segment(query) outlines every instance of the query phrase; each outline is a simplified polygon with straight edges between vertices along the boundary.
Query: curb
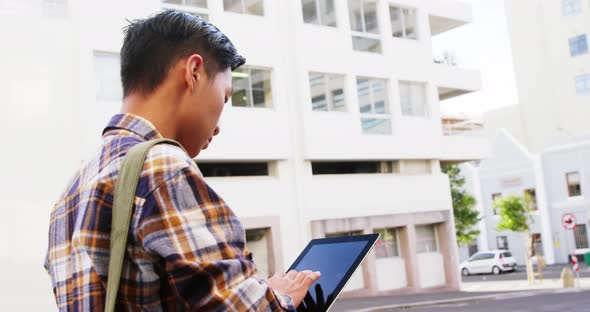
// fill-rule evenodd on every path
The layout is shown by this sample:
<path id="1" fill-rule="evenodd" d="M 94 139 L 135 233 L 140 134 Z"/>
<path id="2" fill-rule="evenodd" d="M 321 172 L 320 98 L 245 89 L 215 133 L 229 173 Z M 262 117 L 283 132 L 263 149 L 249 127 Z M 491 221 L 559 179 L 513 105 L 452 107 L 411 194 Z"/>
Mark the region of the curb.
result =
<path id="1" fill-rule="evenodd" d="M 402 304 L 389 305 L 363 309 L 355 310 L 359 312 L 381 312 L 390 311 L 396 309 L 405 309 L 429 307 L 438 305 L 468 303 L 477 302 L 487 300 L 496 300 L 520 298 L 544 294 L 561 293 L 566 293 L 586 291 L 587 289 L 572 288 L 570 289 L 558 289 L 540 290 L 516 292 L 487 295 L 474 296 L 458 298 L 427 301 Z"/>

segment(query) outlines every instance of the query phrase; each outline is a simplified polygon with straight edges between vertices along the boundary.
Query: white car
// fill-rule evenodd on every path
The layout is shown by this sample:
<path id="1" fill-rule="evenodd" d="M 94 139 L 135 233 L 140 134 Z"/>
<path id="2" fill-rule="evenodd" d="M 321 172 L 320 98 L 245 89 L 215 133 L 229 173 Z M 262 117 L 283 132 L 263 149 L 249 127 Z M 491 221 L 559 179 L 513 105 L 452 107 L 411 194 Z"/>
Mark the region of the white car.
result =
<path id="1" fill-rule="evenodd" d="M 491 250 L 489 251 L 481 251 L 476 253 L 460 265 L 460 268 L 462 275 L 467 276 L 472 274 L 491 273 L 497 275 L 507 271 L 514 271 L 517 264 L 510 251 L 506 250 Z"/>

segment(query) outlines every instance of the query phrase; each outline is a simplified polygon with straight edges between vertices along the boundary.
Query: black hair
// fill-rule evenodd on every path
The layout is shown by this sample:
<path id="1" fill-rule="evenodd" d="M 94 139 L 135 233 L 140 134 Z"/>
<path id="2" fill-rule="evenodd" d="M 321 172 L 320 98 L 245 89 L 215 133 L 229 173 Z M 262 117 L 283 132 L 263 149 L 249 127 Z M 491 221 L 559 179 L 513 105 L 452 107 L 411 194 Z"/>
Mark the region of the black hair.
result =
<path id="1" fill-rule="evenodd" d="M 231 41 L 215 26 L 205 21 L 201 17 L 174 10 L 166 10 L 145 19 L 133 20 L 124 29 L 124 42 L 120 52 L 121 62 L 121 76 L 124 97 L 135 91 L 149 93 L 157 88 L 164 80 L 173 64 L 182 58 L 197 53 L 202 55 L 206 73 L 209 77 L 213 77 L 219 72 L 229 68 L 233 71 L 245 63 L 245 58 L 239 55 Z"/>

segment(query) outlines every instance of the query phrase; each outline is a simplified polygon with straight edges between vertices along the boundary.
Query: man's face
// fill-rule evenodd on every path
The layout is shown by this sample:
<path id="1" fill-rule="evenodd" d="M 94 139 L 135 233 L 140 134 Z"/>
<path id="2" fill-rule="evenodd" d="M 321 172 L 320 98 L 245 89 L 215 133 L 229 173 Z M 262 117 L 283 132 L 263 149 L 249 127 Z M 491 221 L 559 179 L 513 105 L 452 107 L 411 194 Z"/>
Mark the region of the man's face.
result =
<path id="1" fill-rule="evenodd" d="M 180 106 L 180 120 L 178 138 L 180 143 L 184 146 L 191 157 L 196 157 L 202 150 L 207 148 L 215 135 L 219 133 L 218 123 L 225 104 L 231 96 L 232 90 L 232 76 L 229 68 L 210 76 L 205 71 L 203 64 L 196 69 L 194 90 L 186 93 Z"/>

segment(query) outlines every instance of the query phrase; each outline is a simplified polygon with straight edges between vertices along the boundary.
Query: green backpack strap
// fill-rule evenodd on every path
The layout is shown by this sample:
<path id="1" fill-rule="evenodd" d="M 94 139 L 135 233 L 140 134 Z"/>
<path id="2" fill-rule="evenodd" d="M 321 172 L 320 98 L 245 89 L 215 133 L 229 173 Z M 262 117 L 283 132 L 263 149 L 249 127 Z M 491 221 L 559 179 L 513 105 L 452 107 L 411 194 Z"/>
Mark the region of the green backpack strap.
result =
<path id="1" fill-rule="evenodd" d="M 129 150 L 122 163 L 115 186 L 110 241 L 110 252 L 105 309 L 106 312 L 114 312 L 117 295 L 119 287 L 130 224 L 136 191 L 138 182 L 148 151 L 156 144 L 165 143 L 175 145 L 182 148 L 181 144 L 171 139 L 157 139 L 144 142 L 138 143 Z"/>

